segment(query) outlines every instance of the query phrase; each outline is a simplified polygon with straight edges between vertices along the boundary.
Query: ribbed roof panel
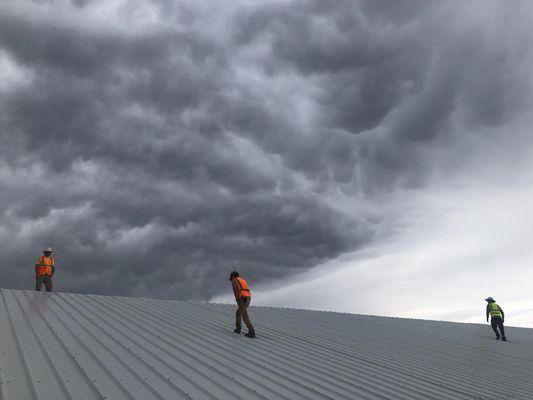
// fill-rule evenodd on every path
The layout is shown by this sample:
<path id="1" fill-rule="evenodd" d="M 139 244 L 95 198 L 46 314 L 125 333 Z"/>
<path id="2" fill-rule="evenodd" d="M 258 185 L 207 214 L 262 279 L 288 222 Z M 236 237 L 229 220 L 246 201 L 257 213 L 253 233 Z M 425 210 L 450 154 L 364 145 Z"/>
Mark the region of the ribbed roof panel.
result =
<path id="1" fill-rule="evenodd" d="M 533 399 L 533 329 L 507 328 L 509 343 L 495 342 L 489 326 L 262 307 L 250 307 L 250 313 L 259 337 L 253 340 L 233 333 L 235 307 L 226 305 L 114 297 L 32 292 L 2 289 L 0 300 L 0 400 L 125 399 L 147 400 L 152 399 L 288 399 L 408 399 Z"/>

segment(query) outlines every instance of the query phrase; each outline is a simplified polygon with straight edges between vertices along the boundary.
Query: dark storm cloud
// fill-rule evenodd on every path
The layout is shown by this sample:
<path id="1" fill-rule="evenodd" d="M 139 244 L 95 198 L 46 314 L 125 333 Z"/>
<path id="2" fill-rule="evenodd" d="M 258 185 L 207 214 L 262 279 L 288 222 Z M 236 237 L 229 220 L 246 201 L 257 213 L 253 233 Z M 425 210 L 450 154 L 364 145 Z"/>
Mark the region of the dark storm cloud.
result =
<path id="1" fill-rule="evenodd" d="M 366 215 L 358 202 L 424 184 L 432 166 L 423 149 L 443 145 L 453 124 L 479 126 L 501 124 L 514 115 L 501 104 L 515 83 L 505 72 L 513 68 L 513 59 L 500 42 L 484 34 L 485 25 L 469 29 L 453 7 L 424 2 L 336 2 L 306 1 L 224 6 L 200 2 L 115 2 L 64 2 L 4 3 L 0 10 L 0 55 L 8 66 L 0 73 L 15 75 L 0 91 L 2 156 L 0 217 L 7 261 L 2 268 L 10 273 L 1 286 L 30 287 L 32 263 L 43 245 L 54 245 L 63 271 L 57 282 L 61 290 L 181 298 L 207 298 L 225 289 L 227 272 L 238 268 L 257 282 L 287 276 L 361 247 L 373 240 L 382 218 Z M 351 198 L 358 212 L 348 212 L 334 204 L 337 198 Z M 450 32 L 440 23 L 443 17 L 453 20 L 458 32 Z"/>

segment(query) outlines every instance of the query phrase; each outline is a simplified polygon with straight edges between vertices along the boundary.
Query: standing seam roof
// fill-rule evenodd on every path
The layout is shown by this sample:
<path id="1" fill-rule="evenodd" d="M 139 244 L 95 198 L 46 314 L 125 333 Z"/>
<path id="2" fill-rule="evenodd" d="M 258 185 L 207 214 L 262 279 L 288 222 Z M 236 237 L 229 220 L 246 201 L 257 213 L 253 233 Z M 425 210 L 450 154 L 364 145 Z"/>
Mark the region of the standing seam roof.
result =
<path id="1" fill-rule="evenodd" d="M 250 313 L 259 337 L 253 340 L 233 333 L 235 306 L 216 304 L 25 291 L 2 289 L 0 299 L 0 400 L 61 399 L 196 399 L 403 399 L 407 400 L 450 399 L 533 399 L 533 329 L 506 328 L 510 342 L 495 342 L 490 326 L 429 321 L 251 306 Z"/>

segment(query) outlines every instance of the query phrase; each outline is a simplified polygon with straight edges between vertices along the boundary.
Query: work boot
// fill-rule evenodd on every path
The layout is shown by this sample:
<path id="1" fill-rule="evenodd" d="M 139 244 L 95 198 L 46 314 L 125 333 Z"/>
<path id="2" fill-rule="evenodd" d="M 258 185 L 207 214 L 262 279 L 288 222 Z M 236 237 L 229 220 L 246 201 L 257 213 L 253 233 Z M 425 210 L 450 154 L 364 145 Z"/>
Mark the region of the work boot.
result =
<path id="1" fill-rule="evenodd" d="M 244 335 L 250 338 L 254 338 L 256 337 L 255 332 L 255 330 L 249 330 L 248 333 L 247 333 Z"/>
<path id="2" fill-rule="evenodd" d="M 234 330 L 235 333 L 240 334 L 241 332 L 241 327 L 236 327 Z"/>
<path id="3" fill-rule="evenodd" d="M 500 336 L 496 336 L 496 340 L 500 340 Z"/>
<path id="4" fill-rule="evenodd" d="M 502 337 L 502 341 L 506 342 L 507 341 L 506 337 Z"/>

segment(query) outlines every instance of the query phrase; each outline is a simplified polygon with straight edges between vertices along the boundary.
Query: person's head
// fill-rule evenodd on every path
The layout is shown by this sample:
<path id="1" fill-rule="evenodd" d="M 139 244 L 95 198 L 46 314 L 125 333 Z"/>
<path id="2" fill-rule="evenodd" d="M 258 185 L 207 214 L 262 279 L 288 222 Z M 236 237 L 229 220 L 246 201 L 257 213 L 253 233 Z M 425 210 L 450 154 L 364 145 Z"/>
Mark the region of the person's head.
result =
<path id="1" fill-rule="evenodd" d="M 486 302 L 491 303 L 495 302 L 495 300 L 491 297 L 489 297 L 485 299 Z"/>
<path id="2" fill-rule="evenodd" d="M 52 252 L 52 249 L 49 247 L 48 247 L 43 250 L 43 254 L 47 257 L 51 256 Z"/>
<path id="3" fill-rule="evenodd" d="M 232 271 L 230 275 L 229 281 L 230 280 L 231 281 L 236 278 L 240 276 L 238 272 L 236 271 Z"/>

